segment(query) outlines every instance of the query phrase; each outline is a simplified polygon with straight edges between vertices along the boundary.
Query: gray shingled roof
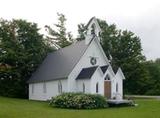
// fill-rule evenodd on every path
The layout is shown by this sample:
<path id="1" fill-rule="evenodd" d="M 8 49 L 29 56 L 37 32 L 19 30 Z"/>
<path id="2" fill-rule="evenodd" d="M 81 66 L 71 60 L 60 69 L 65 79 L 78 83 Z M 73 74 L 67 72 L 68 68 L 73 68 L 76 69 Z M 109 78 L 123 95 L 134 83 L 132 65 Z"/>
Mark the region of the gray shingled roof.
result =
<path id="1" fill-rule="evenodd" d="M 109 66 L 110 65 L 104 65 L 106 66 L 102 66 L 100 67 L 103 73 L 105 73 Z"/>
<path id="2" fill-rule="evenodd" d="M 70 73 L 73 69 L 76 64 L 77 64 L 81 57 L 84 53 L 88 46 L 86 45 L 84 39 L 83 41 L 79 41 L 76 43 L 64 48 L 60 49 L 59 50 L 49 54 L 48 55 L 44 60 L 43 62 L 28 81 L 28 83 L 40 82 L 45 81 L 61 79 L 67 78 Z"/>
<path id="3" fill-rule="evenodd" d="M 115 68 L 112 68 L 114 73 L 116 74 L 118 70 L 118 67 L 113 67 Z"/>
<path id="4" fill-rule="evenodd" d="M 90 79 L 94 73 L 98 66 L 94 66 L 94 67 L 83 68 L 79 74 L 76 79 Z"/>

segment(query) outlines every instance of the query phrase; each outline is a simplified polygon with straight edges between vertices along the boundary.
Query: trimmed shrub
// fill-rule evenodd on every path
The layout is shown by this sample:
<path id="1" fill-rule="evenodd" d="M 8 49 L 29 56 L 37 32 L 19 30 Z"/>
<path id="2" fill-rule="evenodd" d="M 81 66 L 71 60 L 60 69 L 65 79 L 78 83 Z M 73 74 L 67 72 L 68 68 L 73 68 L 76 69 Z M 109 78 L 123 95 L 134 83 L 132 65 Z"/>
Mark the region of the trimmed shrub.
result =
<path id="1" fill-rule="evenodd" d="M 103 97 L 103 96 L 95 94 L 91 94 L 77 93 L 62 93 L 62 94 L 55 97 L 52 97 L 51 102 L 50 100 L 50 105 L 54 107 L 65 108 L 81 109 L 91 109 L 100 108 L 104 108 L 108 107 L 106 100 L 107 99 Z"/>

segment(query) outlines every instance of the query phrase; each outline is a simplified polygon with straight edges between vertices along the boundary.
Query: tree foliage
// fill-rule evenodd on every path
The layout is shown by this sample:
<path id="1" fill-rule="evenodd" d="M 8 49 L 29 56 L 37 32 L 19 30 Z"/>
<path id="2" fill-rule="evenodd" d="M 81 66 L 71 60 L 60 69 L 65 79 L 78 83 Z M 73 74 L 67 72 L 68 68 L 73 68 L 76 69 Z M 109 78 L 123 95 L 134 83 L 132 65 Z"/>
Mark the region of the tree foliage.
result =
<path id="1" fill-rule="evenodd" d="M 85 35 L 86 28 L 85 24 L 81 23 L 82 24 L 78 24 L 78 31 L 79 35 L 77 39 L 75 40 L 80 41 L 85 39 L 84 33 Z"/>
<path id="2" fill-rule="evenodd" d="M 137 94 L 145 94 L 147 90 L 147 85 L 149 81 L 149 74 L 147 70 L 143 65 L 141 62 L 145 61 L 145 57 L 142 54 L 142 49 L 141 45 L 140 38 L 136 36 L 133 32 L 125 30 L 124 31 L 120 30 L 118 30 L 114 24 L 110 25 L 107 24 L 106 21 L 99 20 L 100 26 L 102 29 L 102 40 L 101 44 L 107 56 L 112 55 L 113 58 L 112 58 L 111 62 L 114 69 L 120 67 L 121 67 L 124 72 L 126 79 L 124 82 L 124 89 L 126 93 Z"/>
<path id="3" fill-rule="evenodd" d="M 152 95 L 160 95 L 160 59 L 156 59 L 155 61 L 148 61 L 144 63 L 150 74 L 150 80 L 147 87 L 148 89 L 147 93 L 145 94 Z"/>
<path id="4" fill-rule="evenodd" d="M 26 82 L 31 75 L 42 61 L 46 55 L 50 48 L 44 43 L 43 36 L 38 33 L 39 29 L 37 28 L 37 24 L 25 21 L 26 20 L 15 20 L 9 21 L 2 19 L 0 21 L 0 95 L 8 96 L 13 97 L 27 97 L 27 90 L 28 90 L 27 86 L 28 86 Z"/>
<path id="5" fill-rule="evenodd" d="M 65 24 L 67 19 L 66 19 L 65 15 L 58 13 L 57 12 L 58 19 L 58 23 L 53 26 L 55 26 L 57 30 L 56 30 L 51 27 L 47 25 L 45 26 L 47 33 L 48 31 L 49 36 L 47 36 L 48 42 L 49 40 L 50 45 L 53 45 L 57 47 L 58 49 L 58 47 L 62 48 L 67 46 L 71 44 L 73 42 L 73 38 L 71 32 L 67 32 L 66 29 Z"/>

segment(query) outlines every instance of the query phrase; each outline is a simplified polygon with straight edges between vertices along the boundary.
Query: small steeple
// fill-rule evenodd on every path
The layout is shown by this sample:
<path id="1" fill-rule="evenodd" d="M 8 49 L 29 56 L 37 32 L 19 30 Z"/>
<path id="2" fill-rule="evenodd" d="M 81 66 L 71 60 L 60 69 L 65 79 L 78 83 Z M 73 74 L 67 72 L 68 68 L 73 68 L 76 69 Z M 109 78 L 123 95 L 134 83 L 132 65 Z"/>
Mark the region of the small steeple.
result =
<path id="1" fill-rule="evenodd" d="M 92 39 L 92 38 L 96 36 L 99 41 L 100 41 L 101 28 L 100 27 L 96 18 L 94 17 L 92 17 L 88 23 L 86 27 L 87 27 L 87 30 L 85 36 L 85 40 L 86 44 L 90 44 L 89 43 Z"/>

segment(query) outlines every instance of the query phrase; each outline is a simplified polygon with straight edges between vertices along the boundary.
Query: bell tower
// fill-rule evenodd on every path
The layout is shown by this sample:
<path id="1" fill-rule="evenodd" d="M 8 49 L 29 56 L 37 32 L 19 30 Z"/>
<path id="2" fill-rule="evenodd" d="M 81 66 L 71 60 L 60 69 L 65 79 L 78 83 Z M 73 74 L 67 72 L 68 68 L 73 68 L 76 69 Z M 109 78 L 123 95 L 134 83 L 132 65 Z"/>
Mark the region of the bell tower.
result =
<path id="1" fill-rule="evenodd" d="M 86 27 L 87 27 L 87 30 L 85 36 L 85 44 L 88 45 L 93 38 L 96 37 L 97 37 L 97 40 L 100 41 L 100 36 L 101 32 L 102 32 L 97 20 L 95 17 L 92 17 L 88 23 Z"/>

